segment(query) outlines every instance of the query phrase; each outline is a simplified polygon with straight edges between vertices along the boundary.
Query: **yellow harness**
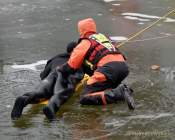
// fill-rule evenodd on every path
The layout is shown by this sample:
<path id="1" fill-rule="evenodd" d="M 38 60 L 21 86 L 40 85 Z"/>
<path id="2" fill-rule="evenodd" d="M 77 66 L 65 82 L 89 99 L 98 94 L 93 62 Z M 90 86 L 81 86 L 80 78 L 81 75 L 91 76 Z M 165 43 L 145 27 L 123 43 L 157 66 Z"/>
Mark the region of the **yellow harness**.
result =
<path id="1" fill-rule="evenodd" d="M 110 40 L 104 35 L 100 33 L 96 34 L 93 34 L 89 36 L 89 39 L 95 40 L 96 42 L 103 46 L 107 49 L 112 52 L 113 50 L 117 50 L 116 49 L 112 44 Z M 86 58 L 83 63 L 85 63 L 83 64 L 92 70 L 94 70 L 94 63 L 93 65 L 90 61 L 89 62 Z"/>

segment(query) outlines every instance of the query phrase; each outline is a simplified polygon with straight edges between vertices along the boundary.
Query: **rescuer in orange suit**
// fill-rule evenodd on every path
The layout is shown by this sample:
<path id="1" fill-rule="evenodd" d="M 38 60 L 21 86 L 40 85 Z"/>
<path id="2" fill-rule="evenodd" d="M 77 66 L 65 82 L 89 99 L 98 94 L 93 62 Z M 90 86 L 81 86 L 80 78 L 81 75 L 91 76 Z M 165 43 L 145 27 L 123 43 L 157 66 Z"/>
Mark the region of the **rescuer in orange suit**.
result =
<path id="1" fill-rule="evenodd" d="M 89 74 L 90 78 L 84 88 L 81 95 L 80 99 L 80 103 L 84 105 L 104 105 L 112 103 L 116 103 L 118 101 L 126 101 L 130 110 L 135 108 L 134 100 L 132 96 L 133 90 L 126 85 L 120 83 L 129 75 L 129 70 L 127 65 L 125 61 L 125 57 L 122 54 L 111 42 L 106 36 L 100 33 L 97 33 L 95 21 L 91 18 L 87 18 L 78 22 L 78 30 L 80 34 L 80 38 L 79 39 L 78 44 L 74 49 L 68 61 L 58 69 L 62 74 L 65 79 L 71 74 L 77 71 L 81 67 L 83 67 L 85 73 Z"/>

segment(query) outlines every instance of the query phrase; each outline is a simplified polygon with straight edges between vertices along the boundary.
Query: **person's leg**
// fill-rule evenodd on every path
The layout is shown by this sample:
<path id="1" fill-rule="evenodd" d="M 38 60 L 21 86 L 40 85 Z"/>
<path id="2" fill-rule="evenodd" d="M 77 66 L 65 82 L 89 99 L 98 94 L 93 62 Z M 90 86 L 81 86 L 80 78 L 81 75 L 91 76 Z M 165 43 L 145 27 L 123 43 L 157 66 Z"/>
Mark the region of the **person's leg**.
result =
<path id="1" fill-rule="evenodd" d="M 119 77 L 117 79 L 115 76 L 115 82 L 111 80 L 106 76 L 102 73 L 97 71 L 102 71 L 106 70 L 101 68 L 99 69 L 101 70 L 97 69 L 97 70 L 92 77 L 91 76 L 87 83 L 87 84 L 84 89 L 81 96 L 80 101 L 81 104 L 86 105 L 88 104 L 95 105 L 109 104 L 112 103 L 119 101 L 126 101 L 130 109 L 134 109 L 134 101 L 132 97 L 132 90 L 125 85 L 120 85 L 121 82 L 128 74 L 126 70 L 126 74 L 120 72 L 119 68 L 116 75 L 112 69 L 108 68 L 106 69 L 111 70 L 109 74 L 112 78 L 112 74 Z M 122 78 L 121 76 L 122 74 Z M 115 87 L 117 88 L 114 88 Z M 115 89 L 112 89 L 113 88 Z"/>
<path id="2" fill-rule="evenodd" d="M 117 88 L 113 89 L 108 89 L 106 90 L 93 92 L 91 89 L 93 88 L 93 85 L 89 86 L 90 87 L 86 86 L 86 88 L 84 90 L 80 99 L 80 103 L 83 105 L 104 105 L 113 103 L 117 103 L 119 101 L 126 101 L 128 105 L 129 109 L 135 109 L 134 100 L 132 96 L 133 90 L 126 85 L 124 84 L 120 84 Z M 92 92 L 88 92 L 88 91 L 92 91 Z M 103 86 L 105 85 L 103 84 L 102 84 Z"/>
<path id="3" fill-rule="evenodd" d="M 133 90 L 131 88 L 124 84 L 120 84 L 118 87 L 111 90 L 108 90 L 104 92 L 107 104 L 114 103 L 116 103 L 118 101 L 126 101 L 127 104 L 129 109 L 133 110 L 135 109 L 135 105 L 134 100 L 132 94 L 133 94 Z"/>
<path id="4" fill-rule="evenodd" d="M 116 98 L 125 100 L 127 102 L 129 109 L 134 109 L 135 107 L 135 105 L 134 100 L 132 95 L 133 91 L 130 87 L 124 84 L 121 84 L 121 83 L 129 74 L 129 67 L 128 67 L 126 62 L 119 62 L 115 61 L 106 64 L 102 67 L 98 69 L 98 71 L 104 73 L 109 81 L 110 81 L 113 89 L 110 91 L 106 91 L 106 97 L 113 99 L 109 96 L 112 96 L 112 93 L 118 93 L 114 95 L 116 95 Z M 119 97 L 120 95 L 122 97 L 120 98 Z"/>
<path id="5" fill-rule="evenodd" d="M 57 75 L 54 70 L 54 72 L 51 72 L 48 76 L 48 77 L 41 81 L 41 85 L 40 83 L 39 88 L 32 92 L 25 93 L 25 94 L 16 98 L 15 103 L 12 110 L 11 115 L 11 117 L 12 119 L 19 118 L 21 115 L 24 107 L 29 104 L 34 104 L 39 102 L 43 99 L 49 99 L 53 94 L 53 89 Z"/>
<path id="6" fill-rule="evenodd" d="M 105 75 L 102 73 L 96 71 L 93 76 L 91 76 L 84 88 L 80 97 L 80 103 L 84 105 L 90 105 L 88 104 L 95 105 L 99 105 L 106 104 L 106 100 L 104 94 L 104 90 L 111 88 L 111 86 L 107 80 Z"/>
<path id="7" fill-rule="evenodd" d="M 56 83 L 54 89 L 54 94 L 50 99 L 48 105 L 43 108 L 43 111 L 46 116 L 49 120 L 51 120 L 55 119 L 55 115 L 58 110 L 62 104 L 64 104 L 70 97 L 73 93 L 75 88 L 75 85 L 71 85 L 66 88 L 63 87 L 60 81 L 60 80 L 62 77 L 61 73 L 59 72 L 57 72 L 58 75 Z"/>

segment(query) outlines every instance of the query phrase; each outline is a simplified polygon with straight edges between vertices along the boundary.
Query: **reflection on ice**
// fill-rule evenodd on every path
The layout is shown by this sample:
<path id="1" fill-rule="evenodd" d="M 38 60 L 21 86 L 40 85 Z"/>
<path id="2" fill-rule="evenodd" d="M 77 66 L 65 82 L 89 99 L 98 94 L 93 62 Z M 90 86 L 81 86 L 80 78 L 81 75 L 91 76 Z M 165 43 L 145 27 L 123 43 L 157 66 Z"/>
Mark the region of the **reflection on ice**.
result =
<path id="1" fill-rule="evenodd" d="M 130 121 L 132 120 L 145 119 L 149 119 L 153 120 L 161 118 L 170 117 L 174 116 L 174 114 L 170 113 L 162 113 L 158 114 L 150 114 L 138 115 L 126 117 L 115 119 L 113 119 L 104 123 L 105 124 L 105 128 L 112 128 L 116 127 L 114 128 L 119 128 L 125 125 Z"/>
<path id="2" fill-rule="evenodd" d="M 125 18 L 133 20 L 146 21 L 150 21 L 150 19 L 159 19 L 162 17 L 156 16 L 143 14 L 137 13 L 122 13 L 122 14 Z M 165 18 L 164 22 L 175 22 L 175 19 L 169 18 Z"/>
<path id="3" fill-rule="evenodd" d="M 123 36 L 110 36 L 110 38 L 112 41 L 116 41 L 119 42 L 127 40 L 129 38 L 127 38 Z"/>
<path id="4" fill-rule="evenodd" d="M 116 4 L 118 3 L 114 4 L 111 5 L 115 6 L 120 6 L 122 4 Z"/>
<path id="5" fill-rule="evenodd" d="M 118 128 L 125 125 L 128 121 L 129 120 L 118 120 L 114 119 L 110 122 L 106 122 L 105 124 L 105 128 L 111 128 L 115 127 L 116 128 L 117 127 Z"/>
<path id="6" fill-rule="evenodd" d="M 144 19 L 136 17 L 130 16 L 125 16 L 126 19 L 134 20 L 143 21 L 151 21 L 148 19 Z"/>
<path id="7" fill-rule="evenodd" d="M 124 0 L 104 0 L 104 2 L 108 2 L 106 3 L 117 1 L 126 1 Z"/>
<path id="8" fill-rule="evenodd" d="M 140 25 L 141 25 L 145 24 L 142 22 L 137 23 Z"/>
<path id="9" fill-rule="evenodd" d="M 22 7 L 27 6 L 29 5 L 25 3 L 22 3 L 21 6 L 24 6 Z"/>
<path id="10" fill-rule="evenodd" d="M 99 16 L 100 16 L 104 15 L 101 13 L 96 14 Z"/>
<path id="11" fill-rule="evenodd" d="M 151 114 L 145 115 L 147 114 L 143 115 L 139 115 L 133 116 L 128 117 L 128 119 L 156 119 L 164 117 L 169 117 L 174 116 L 174 114 L 168 113 L 159 113 L 161 114 L 157 114 L 153 115 Z"/>
<path id="12" fill-rule="evenodd" d="M 18 19 L 19 22 L 23 22 L 25 20 L 23 19 Z"/>
<path id="13" fill-rule="evenodd" d="M 72 19 L 68 18 L 65 18 L 65 21 L 70 21 Z"/>
<path id="14" fill-rule="evenodd" d="M 4 63 L 3 65 L 3 60 L 0 60 L 0 74 L 3 73 L 3 67 Z"/>
<path id="15" fill-rule="evenodd" d="M 7 108 L 11 108 L 11 105 L 6 105 Z"/>
<path id="16" fill-rule="evenodd" d="M 104 0 L 104 2 L 112 2 L 117 0 Z"/>
<path id="17" fill-rule="evenodd" d="M 160 70 L 162 73 L 164 77 L 166 82 L 174 82 L 175 80 L 175 67 L 162 67 Z"/>
<path id="18" fill-rule="evenodd" d="M 11 66 L 12 68 L 17 69 L 28 69 L 36 71 L 38 69 L 36 67 L 40 65 L 46 64 L 47 60 L 39 60 L 41 61 L 37 61 L 36 63 L 29 64 L 19 65 L 15 64 Z"/>

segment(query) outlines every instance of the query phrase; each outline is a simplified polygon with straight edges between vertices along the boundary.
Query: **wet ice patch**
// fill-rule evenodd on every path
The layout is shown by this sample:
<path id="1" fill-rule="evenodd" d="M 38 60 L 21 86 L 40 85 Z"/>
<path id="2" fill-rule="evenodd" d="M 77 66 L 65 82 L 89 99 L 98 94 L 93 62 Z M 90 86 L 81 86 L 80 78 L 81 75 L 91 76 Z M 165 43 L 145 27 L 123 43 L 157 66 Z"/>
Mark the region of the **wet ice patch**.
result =
<path id="1" fill-rule="evenodd" d="M 19 31 L 18 33 L 17 31 L 17 34 L 21 34 L 23 33 Z"/>
<path id="2" fill-rule="evenodd" d="M 175 19 L 169 18 L 165 18 L 167 19 L 163 22 L 175 22 Z"/>
<path id="3" fill-rule="evenodd" d="M 18 19 L 19 22 L 23 22 L 25 20 L 23 19 Z"/>
<path id="4" fill-rule="evenodd" d="M 174 116 L 174 114 L 168 113 L 162 113 L 153 115 L 151 114 L 141 115 L 131 116 L 127 118 L 129 119 L 156 119 L 164 117 L 169 117 Z"/>
<path id="5" fill-rule="evenodd" d="M 6 105 L 7 108 L 11 108 L 11 105 Z"/>
<path id="6" fill-rule="evenodd" d="M 155 19 L 159 19 L 161 17 L 149 15 L 137 13 L 122 13 L 123 16 L 130 16 L 144 18 Z"/>
<path id="7" fill-rule="evenodd" d="M 37 71 L 37 66 L 42 65 L 47 63 L 47 60 L 39 60 L 41 61 L 37 61 L 36 63 L 29 64 L 19 65 L 15 64 L 11 66 L 13 69 L 29 69 L 35 71 Z"/>
<path id="8" fill-rule="evenodd" d="M 170 33 L 161 32 L 160 34 L 168 36 L 174 35 Z"/>
<path id="9" fill-rule="evenodd" d="M 109 122 L 105 122 L 105 128 L 114 128 L 112 127 L 118 128 L 125 125 L 128 121 L 127 120 L 123 120 L 117 119 L 119 120 L 114 119 Z"/>
<path id="10" fill-rule="evenodd" d="M 141 119 L 149 119 L 153 120 L 166 117 L 171 117 L 175 115 L 171 113 L 160 113 L 158 114 L 149 114 L 139 115 L 124 117 L 123 118 L 111 119 L 107 120 L 103 123 L 105 124 L 105 128 L 109 128 L 107 129 L 114 128 L 119 128 L 125 125 L 130 121 L 136 119 L 136 120 Z"/>
<path id="11" fill-rule="evenodd" d="M 112 18 L 112 21 L 115 21 L 116 19 L 117 18 Z"/>
<path id="12" fill-rule="evenodd" d="M 133 20 L 144 21 L 151 21 L 148 19 L 144 19 L 136 17 L 130 16 L 123 16 L 127 19 Z"/>
<path id="13" fill-rule="evenodd" d="M 150 21 L 152 19 L 159 19 L 162 17 L 152 15 L 148 15 L 139 13 L 122 13 L 121 15 L 125 16 L 124 17 L 124 18 L 132 20 L 145 21 Z M 175 19 L 170 18 L 166 18 L 165 17 L 164 22 L 175 22 Z"/>
<path id="14" fill-rule="evenodd" d="M 119 42 L 127 40 L 129 38 L 127 38 L 123 36 L 110 36 L 109 38 L 113 41 Z"/>
<path id="15" fill-rule="evenodd" d="M 29 5 L 25 3 L 22 3 L 21 6 L 24 7 Z"/>
<path id="16" fill-rule="evenodd" d="M 104 0 L 104 2 L 108 3 L 116 1 L 120 2 L 118 1 L 126 1 L 124 0 Z"/>
<path id="17" fill-rule="evenodd" d="M 115 6 L 120 6 L 122 4 L 116 4 L 118 3 L 114 4 L 111 5 Z"/>
<path id="18" fill-rule="evenodd" d="M 137 24 L 142 25 L 144 24 L 144 22 L 140 22 Z"/>
<path id="19" fill-rule="evenodd" d="M 166 82 L 174 82 L 175 80 L 175 67 L 163 67 L 159 70 L 162 72 L 163 76 L 163 78 L 164 78 Z"/>
<path id="20" fill-rule="evenodd" d="M 70 21 L 72 19 L 68 18 L 63 19 L 66 21 Z"/>
<path id="21" fill-rule="evenodd" d="M 103 14 L 101 13 L 96 14 L 99 16 L 103 16 Z"/>
<path id="22" fill-rule="evenodd" d="M 104 2 L 108 2 L 106 3 L 112 2 L 117 0 L 104 0 Z"/>
<path id="23" fill-rule="evenodd" d="M 111 10 L 111 12 L 115 10 L 113 9 L 109 9 L 110 12 Z"/>

